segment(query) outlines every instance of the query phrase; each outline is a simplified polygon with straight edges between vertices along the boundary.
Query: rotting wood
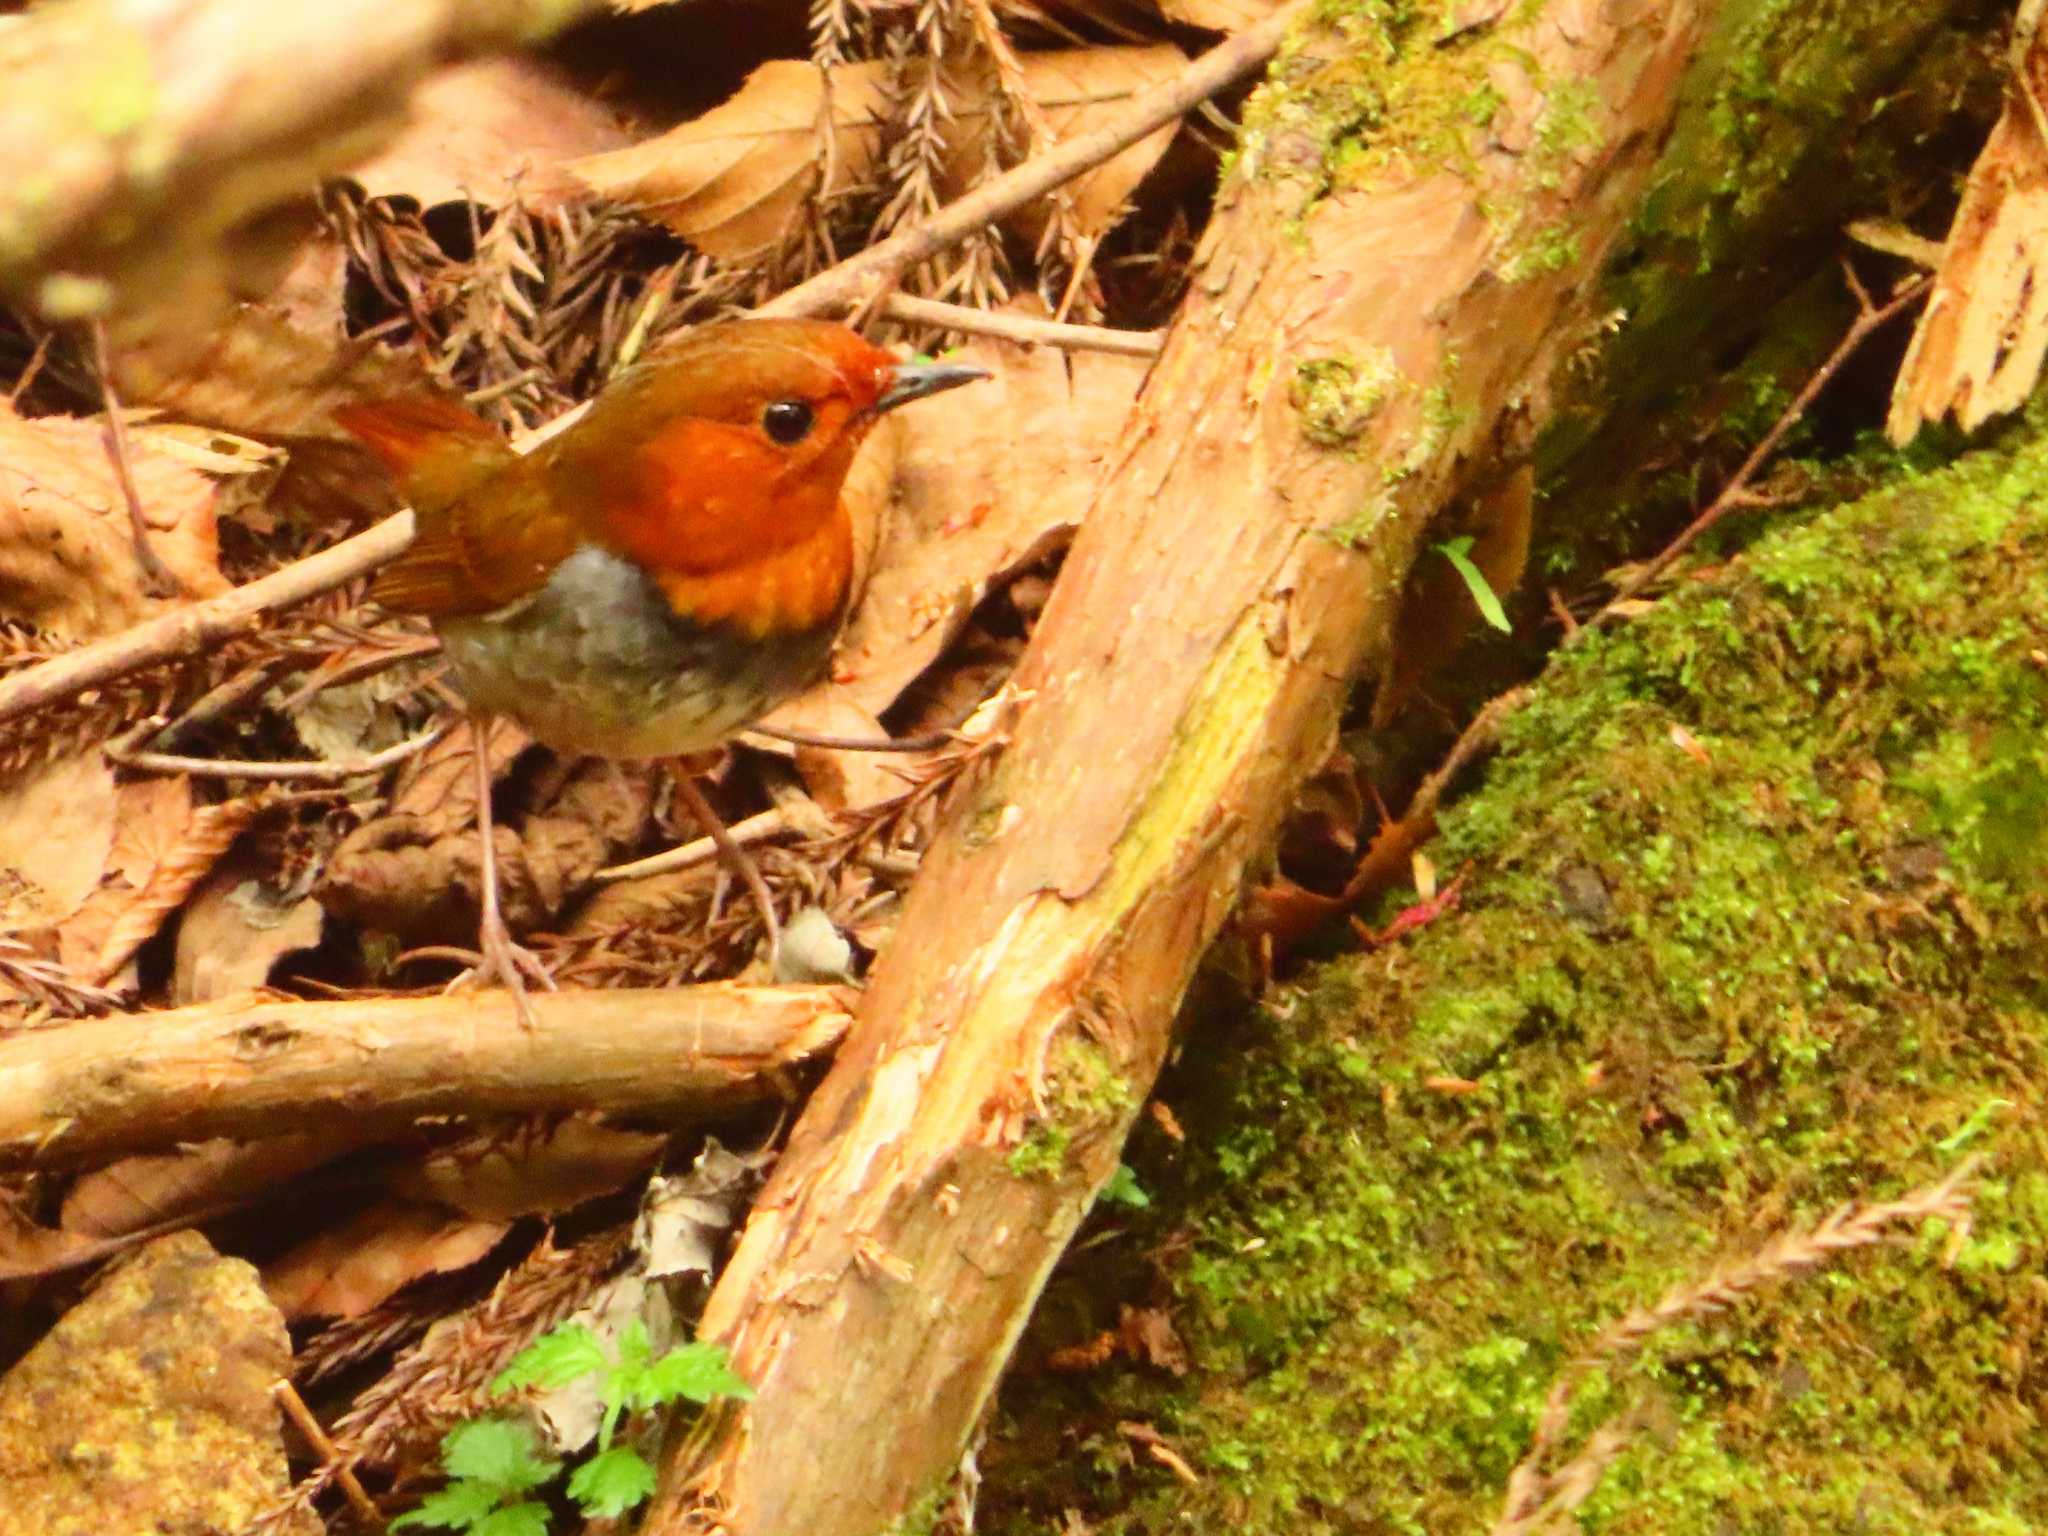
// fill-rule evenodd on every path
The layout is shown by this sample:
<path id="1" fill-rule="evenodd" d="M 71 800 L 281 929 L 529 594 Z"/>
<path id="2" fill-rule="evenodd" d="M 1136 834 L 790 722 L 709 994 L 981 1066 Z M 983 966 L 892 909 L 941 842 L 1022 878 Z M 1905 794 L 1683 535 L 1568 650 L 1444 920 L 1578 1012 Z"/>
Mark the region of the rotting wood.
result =
<path id="1" fill-rule="evenodd" d="M 280 1003 L 248 995 L 171 1011 L 110 1016 L 0 1039 L 0 1169 L 74 1167 L 211 1136 L 253 1137 L 339 1124 L 402 1127 L 423 1115 L 502 1115 L 587 1109 L 685 1122 L 785 1094 L 784 1073 L 833 1049 L 850 1019 L 851 993 L 824 986 L 764 987 L 722 983 L 689 988 L 558 992 L 534 997 L 535 1028 L 522 1028 L 509 994 L 494 990 L 440 997 Z"/>
<path id="2" fill-rule="evenodd" d="M 758 1394 L 672 1437 L 648 1534 L 864 1536 L 891 1526 L 948 1476 L 1045 1279 L 1104 1179 L 1165 1053 L 1175 1005 L 1305 772 L 1321 759 L 1351 677 L 1384 658 L 1397 593 L 1431 514 L 1546 415 L 1546 384 L 1594 331 L 1593 280 L 1636 207 L 1714 0 L 1551 0 L 1510 34 L 1528 62 L 1463 175 L 1395 161 L 1376 185 L 1327 193 L 1321 180 L 1328 144 L 1281 121 L 1251 139 L 1194 266 L 1191 289 L 1015 680 L 1026 703 L 1008 754 L 956 811 L 928 858 L 835 1067 L 804 1113 L 701 1322 Z M 1289 397 L 1299 363 L 1383 357 L 1390 381 L 1339 451 L 1311 445 Z M 1586 107 L 1585 145 L 1548 158 L 1526 152 L 1560 83 Z M 1291 68 L 1343 57 L 1342 40 L 1311 33 Z M 1561 261 L 1522 261 L 1537 236 Z"/>

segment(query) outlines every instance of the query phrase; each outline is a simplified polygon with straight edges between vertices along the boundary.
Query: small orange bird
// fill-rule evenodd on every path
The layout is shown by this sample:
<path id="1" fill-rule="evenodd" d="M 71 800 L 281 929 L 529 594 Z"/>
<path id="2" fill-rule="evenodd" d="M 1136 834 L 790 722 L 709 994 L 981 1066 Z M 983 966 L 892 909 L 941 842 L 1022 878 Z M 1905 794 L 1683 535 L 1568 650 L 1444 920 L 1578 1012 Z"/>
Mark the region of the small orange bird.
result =
<path id="1" fill-rule="evenodd" d="M 556 750 L 624 759 L 685 754 L 721 742 L 821 676 L 847 603 L 854 561 L 852 526 L 841 496 L 855 450 L 883 412 L 988 375 L 969 365 L 905 363 L 837 323 L 745 319 L 700 327 L 615 380 L 576 424 L 524 458 L 494 428 L 454 402 L 424 395 L 343 406 L 336 418 L 391 469 L 417 513 L 415 542 L 375 577 L 370 596 L 384 608 L 431 619 L 477 725 L 478 802 L 483 848 L 482 975 L 497 974 L 531 1021 L 521 974 L 553 985 L 534 957 L 511 943 L 498 908 L 481 717 L 501 712 Z M 683 780 L 684 797 L 746 878 L 776 935 L 763 884 L 693 785 Z"/>

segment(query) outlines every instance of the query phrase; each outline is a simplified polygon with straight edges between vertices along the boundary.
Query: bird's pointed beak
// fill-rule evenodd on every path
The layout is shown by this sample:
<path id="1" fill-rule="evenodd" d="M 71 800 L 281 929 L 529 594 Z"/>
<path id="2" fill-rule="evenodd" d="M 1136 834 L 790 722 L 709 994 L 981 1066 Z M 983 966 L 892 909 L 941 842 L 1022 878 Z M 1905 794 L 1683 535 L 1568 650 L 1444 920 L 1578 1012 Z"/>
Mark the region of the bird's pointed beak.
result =
<path id="1" fill-rule="evenodd" d="M 890 382 L 872 408 L 873 413 L 878 415 L 918 399 L 991 377 L 988 370 L 968 363 L 904 363 L 896 368 Z"/>

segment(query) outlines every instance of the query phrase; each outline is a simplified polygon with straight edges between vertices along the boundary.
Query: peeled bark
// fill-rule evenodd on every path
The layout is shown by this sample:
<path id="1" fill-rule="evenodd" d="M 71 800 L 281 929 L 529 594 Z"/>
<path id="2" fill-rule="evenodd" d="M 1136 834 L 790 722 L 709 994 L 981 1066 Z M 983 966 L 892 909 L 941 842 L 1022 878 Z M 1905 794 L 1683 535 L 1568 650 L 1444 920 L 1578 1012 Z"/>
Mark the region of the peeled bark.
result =
<path id="1" fill-rule="evenodd" d="M 1548 410 L 1546 383 L 1595 332 L 1594 279 L 1636 207 L 1714 0 L 1555 0 L 1509 33 L 1486 75 L 1501 101 L 1485 139 L 1450 154 L 1390 153 L 1372 174 L 1339 181 L 1337 103 L 1315 92 L 1371 42 L 1310 34 L 1255 117 L 1193 274 L 1192 292 L 1125 434 L 1016 681 L 1020 709 L 1013 744 L 989 777 L 968 790 L 927 862 L 839 1060 L 805 1113 L 702 1322 L 758 1393 L 674 1442 L 649 1530 L 850 1536 L 884 1529 L 950 1473 L 1046 1275 L 1104 1180 L 1165 1053 L 1176 1004 L 1303 776 L 1320 760 L 1352 678 L 1384 660 L 1396 597 L 1433 512 L 1519 455 Z M 1393 73 L 1441 67 L 1426 40 Z M 1566 103 L 1584 133 L 1556 134 Z"/>

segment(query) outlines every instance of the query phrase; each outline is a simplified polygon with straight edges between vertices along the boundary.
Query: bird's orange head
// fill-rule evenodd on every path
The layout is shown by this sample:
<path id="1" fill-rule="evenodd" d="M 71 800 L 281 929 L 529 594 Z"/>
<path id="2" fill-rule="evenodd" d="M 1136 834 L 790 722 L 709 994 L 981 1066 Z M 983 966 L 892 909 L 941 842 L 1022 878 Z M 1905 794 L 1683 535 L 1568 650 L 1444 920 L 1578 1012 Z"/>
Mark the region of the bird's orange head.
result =
<path id="1" fill-rule="evenodd" d="M 439 509 L 422 504 L 420 538 L 382 576 L 373 594 L 388 606 L 436 615 L 489 612 L 530 592 L 577 546 L 594 542 L 641 566 L 682 616 L 706 623 L 731 623 L 756 636 L 835 622 L 851 580 L 853 535 L 840 496 L 855 452 L 882 412 L 987 375 L 966 365 L 904 363 L 837 323 L 793 320 L 741 320 L 698 327 L 609 385 L 580 421 L 525 460 L 507 460 L 501 447 L 489 471 Z M 403 475 L 418 479 L 448 456 L 484 449 L 450 449 L 452 422 L 401 402 L 348 408 L 344 422 Z M 431 478 L 435 489 L 449 483 L 445 467 Z"/>

